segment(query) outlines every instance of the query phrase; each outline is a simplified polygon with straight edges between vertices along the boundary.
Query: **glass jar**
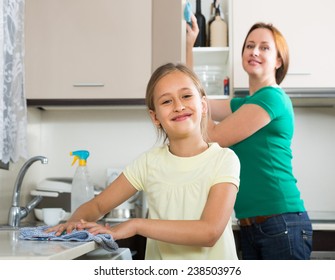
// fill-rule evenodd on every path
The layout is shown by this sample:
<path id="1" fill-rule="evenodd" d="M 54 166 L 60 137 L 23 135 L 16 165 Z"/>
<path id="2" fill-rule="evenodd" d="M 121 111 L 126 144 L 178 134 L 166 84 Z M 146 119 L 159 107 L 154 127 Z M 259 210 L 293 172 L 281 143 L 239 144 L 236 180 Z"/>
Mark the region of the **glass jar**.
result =
<path id="1" fill-rule="evenodd" d="M 222 67 L 218 66 L 205 65 L 203 66 L 197 66 L 194 68 L 195 72 L 199 78 L 208 96 L 215 95 L 223 95 L 224 92 L 223 83 L 225 75 Z"/>

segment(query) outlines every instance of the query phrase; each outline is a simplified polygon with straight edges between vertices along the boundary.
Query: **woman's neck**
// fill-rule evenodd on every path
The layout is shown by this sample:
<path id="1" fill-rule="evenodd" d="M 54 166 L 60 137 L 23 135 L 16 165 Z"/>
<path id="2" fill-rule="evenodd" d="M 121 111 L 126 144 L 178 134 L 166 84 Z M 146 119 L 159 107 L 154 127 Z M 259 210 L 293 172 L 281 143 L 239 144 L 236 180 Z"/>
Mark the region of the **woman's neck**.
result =
<path id="1" fill-rule="evenodd" d="M 263 79 L 264 80 L 259 79 L 255 79 L 249 78 L 249 91 L 250 95 L 253 95 L 255 92 L 264 87 L 271 86 L 272 86 L 276 85 L 276 81 L 274 77 L 273 78 Z"/>

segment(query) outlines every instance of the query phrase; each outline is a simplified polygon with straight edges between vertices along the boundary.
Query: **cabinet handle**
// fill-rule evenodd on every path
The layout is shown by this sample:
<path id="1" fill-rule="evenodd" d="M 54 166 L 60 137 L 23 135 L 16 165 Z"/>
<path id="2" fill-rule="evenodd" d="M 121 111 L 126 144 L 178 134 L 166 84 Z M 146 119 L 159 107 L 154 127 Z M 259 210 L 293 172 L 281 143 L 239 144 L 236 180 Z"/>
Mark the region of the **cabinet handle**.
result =
<path id="1" fill-rule="evenodd" d="M 288 72 L 287 75 L 311 75 L 311 73 L 307 72 Z"/>
<path id="2" fill-rule="evenodd" d="M 76 83 L 78 84 L 73 84 L 74 87 L 104 87 L 104 84 L 102 83 Z"/>

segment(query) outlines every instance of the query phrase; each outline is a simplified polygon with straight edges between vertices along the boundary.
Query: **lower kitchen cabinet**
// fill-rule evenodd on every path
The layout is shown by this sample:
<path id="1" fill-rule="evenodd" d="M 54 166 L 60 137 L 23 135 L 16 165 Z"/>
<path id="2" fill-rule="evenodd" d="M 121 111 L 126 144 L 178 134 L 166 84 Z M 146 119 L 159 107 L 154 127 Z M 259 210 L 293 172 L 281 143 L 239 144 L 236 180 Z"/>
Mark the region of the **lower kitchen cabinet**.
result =
<path id="1" fill-rule="evenodd" d="M 313 233 L 313 250 L 311 258 L 314 259 L 335 259 L 335 231 L 331 230 L 314 230 Z"/>
<path id="2" fill-rule="evenodd" d="M 144 260 L 145 256 L 146 242 L 146 238 L 142 236 L 138 235 L 133 236 L 133 237 L 121 240 L 118 240 L 117 243 L 118 244 L 120 248 L 128 248 L 131 250 L 132 254 L 132 258 L 135 260 Z"/>

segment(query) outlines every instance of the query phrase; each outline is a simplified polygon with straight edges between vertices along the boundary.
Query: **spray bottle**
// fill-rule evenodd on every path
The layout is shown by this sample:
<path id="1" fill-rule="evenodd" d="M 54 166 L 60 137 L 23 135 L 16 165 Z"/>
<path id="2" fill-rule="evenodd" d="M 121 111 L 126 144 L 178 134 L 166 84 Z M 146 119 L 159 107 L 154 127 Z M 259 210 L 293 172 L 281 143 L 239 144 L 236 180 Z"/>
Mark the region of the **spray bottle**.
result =
<path id="1" fill-rule="evenodd" d="M 88 201 L 94 197 L 94 188 L 91 182 L 88 170 L 86 165 L 88 156 L 89 156 L 89 152 L 85 150 L 79 150 L 77 151 L 70 152 L 70 156 L 74 156 L 74 161 L 73 159 L 72 166 L 79 158 L 79 164 L 75 172 L 72 183 L 71 200 L 71 214 L 82 204 Z"/>

